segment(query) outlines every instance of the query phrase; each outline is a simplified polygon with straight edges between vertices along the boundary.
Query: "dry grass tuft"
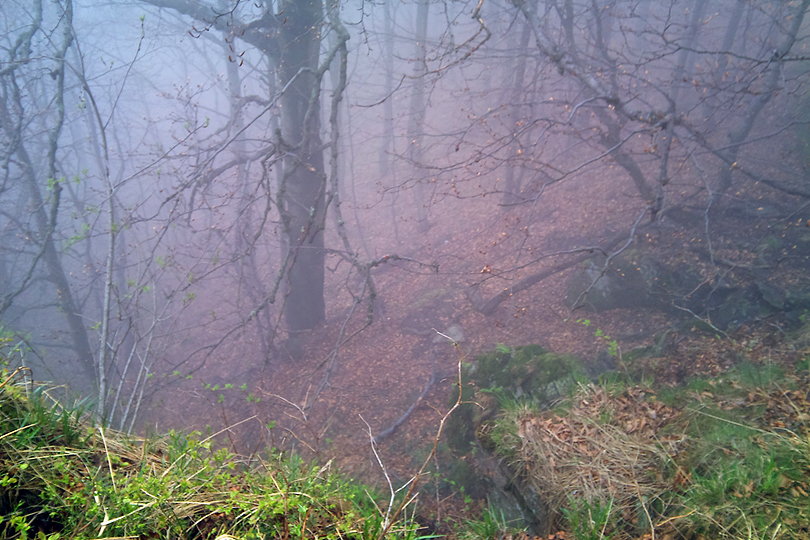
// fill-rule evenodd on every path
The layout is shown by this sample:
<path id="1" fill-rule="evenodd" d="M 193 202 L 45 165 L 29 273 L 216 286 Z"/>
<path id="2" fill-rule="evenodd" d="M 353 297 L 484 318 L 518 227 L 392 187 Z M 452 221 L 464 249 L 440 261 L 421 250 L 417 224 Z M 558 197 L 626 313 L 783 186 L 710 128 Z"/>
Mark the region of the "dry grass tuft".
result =
<path id="1" fill-rule="evenodd" d="M 613 397 L 603 388 L 590 385 L 582 387 L 573 400 L 573 404 L 566 415 L 551 413 L 540 415 L 526 413 L 518 418 L 518 436 L 522 444 L 517 454 L 530 486 L 548 502 L 550 508 L 561 508 L 572 497 L 589 501 L 612 501 L 613 509 L 623 514 L 633 511 L 639 502 L 655 500 L 673 487 L 664 478 L 663 471 L 672 461 L 672 457 L 685 440 L 685 435 L 675 435 L 662 440 L 656 435 L 663 425 L 671 421 L 677 414 L 675 410 L 653 400 L 647 400 L 645 391 L 639 388 L 631 388 Z"/>

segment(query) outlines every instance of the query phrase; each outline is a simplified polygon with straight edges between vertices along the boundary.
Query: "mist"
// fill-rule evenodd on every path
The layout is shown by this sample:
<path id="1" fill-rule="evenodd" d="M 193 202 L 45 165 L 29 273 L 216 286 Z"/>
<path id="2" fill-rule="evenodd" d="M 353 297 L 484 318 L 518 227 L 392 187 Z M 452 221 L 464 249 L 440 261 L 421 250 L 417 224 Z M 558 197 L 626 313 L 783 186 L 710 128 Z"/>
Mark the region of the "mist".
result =
<path id="1" fill-rule="evenodd" d="M 677 326 L 686 336 L 695 325 L 724 337 L 763 320 L 779 333 L 798 325 L 810 307 L 810 134 L 808 2 L 565 0 L 479 1 L 365 0 L 194 1 L 186 0 L 6 0 L 0 8 L 0 323 L 4 361 L 10 369 L 23 365 L 65 399 L 87 397 L 96 416 L 118 430 L 141 433 L 178 429 L 228 430 L 221 443 L 247 453 L 274 446 L 337 462 L 360 478 L 380 474 L 368 452 L 370 440 L 411 450 L 430 443 L 455 382 L 458 364 L 498 345 L 537 344 L 599 364 L 608 333 L 626 350 L 653 342 Z"/>

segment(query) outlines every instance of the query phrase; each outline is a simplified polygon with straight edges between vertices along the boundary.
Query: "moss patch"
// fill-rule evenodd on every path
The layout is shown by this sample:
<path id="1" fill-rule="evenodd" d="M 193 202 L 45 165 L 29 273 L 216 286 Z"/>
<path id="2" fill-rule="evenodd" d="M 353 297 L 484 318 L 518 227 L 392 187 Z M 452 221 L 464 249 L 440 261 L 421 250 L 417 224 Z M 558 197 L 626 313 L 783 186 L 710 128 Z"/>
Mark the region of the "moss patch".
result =
<path id="1" fill-rule="evenodd" d="M 497 416 L 502 409 L 518 403 L 547 404 L 565 395 L 578 382 L 586 379 L 586 369 L 576 356 L 551 352 L 536 344 L 517 347 L 498 346 L 494 351 L 481 355 L 463 366 L 462 378 L 464 385 L 462 396 L 464 404 L 450 420 L 447 431 L 448 442 L 453 450 L 463 453 L 469 450 L 476 440 L 476 432 L 481 433 L 483 425 Z"/>

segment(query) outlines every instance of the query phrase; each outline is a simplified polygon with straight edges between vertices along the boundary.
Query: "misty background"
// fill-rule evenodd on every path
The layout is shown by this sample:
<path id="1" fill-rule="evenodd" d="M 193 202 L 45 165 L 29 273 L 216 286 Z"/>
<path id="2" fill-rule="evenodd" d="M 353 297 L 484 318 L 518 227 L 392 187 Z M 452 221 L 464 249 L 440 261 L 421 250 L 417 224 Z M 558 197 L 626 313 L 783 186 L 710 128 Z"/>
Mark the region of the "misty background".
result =
<path id="1" fill-rule="evenodd" d="M 577 313 L 622 310 L 641 317 L 634 339 L 644 340 L 677 319 L 701 323 L 721 334 L 778 312 L 787 324 L 810 306 L 807 271 L 810 254 L 810 122 L 807 1 L 444 0 L 116 1 L 78 0 L 6 0 L 0 8 L 0 321 L 8 362 L 91 400 L 98 417 L 126 432 L 190 423 L 228 424 L 240 415 L 211 415 L 206 391 L 219 384 L 246 385 L 248 413 L 272 419 L 271 397 L 304 418 L 314 408 L 353 398 L 379 413 L 374 429 L 390 426 L 426 383 L 451 374 L 454 357 L 446 337 L 478 351 L 496 343 L 541 341 L 577 353 L 597 355 L 574 320 Z M 341 372 L 364 384 L 354 388 L 334 382 Z"/>

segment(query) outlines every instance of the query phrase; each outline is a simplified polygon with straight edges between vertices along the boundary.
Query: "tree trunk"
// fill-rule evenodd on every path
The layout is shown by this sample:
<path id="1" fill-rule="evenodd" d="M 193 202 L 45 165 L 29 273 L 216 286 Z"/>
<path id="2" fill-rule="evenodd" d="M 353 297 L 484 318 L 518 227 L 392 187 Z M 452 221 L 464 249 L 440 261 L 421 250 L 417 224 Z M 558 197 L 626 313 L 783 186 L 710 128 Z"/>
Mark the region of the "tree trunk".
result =
<path id="1" fill-rule="evenodd" d="M 681 101 L 681 90 L 688 85 L 693 67 L 693 55 L 690 49 L 697 47 L 697 36 L 702 25 L 701 21 L 707 5 L 703 0 L 695 0 L 691 13 L 689 25 L 687 30 L 684 48 L 680 50 L 677 62 L 673 70 L 672 79 L 672 93 L 668 96 L 669 106 L 668 113 L 675 118 L 686 108 Z M 665 189 L 670 180 L 669 162 L 672 150 L 672 144 L 675 133 L 675 122 L 669 122 L 661 135 L 660 153 L 661 157 L 654 201 L 651 207 L 652 219 L 657 219 L 664 205 Z"/>
<path id="2" fill-rule="evenodd" d="M 517 46 L 518 56 L 515 62 L 512 86 L 509 91 L 507 105 L 509 109 L 509 125 L 514 137 L 508 148 L 509 160 L 506 164 L 506 170 L 504 188 L 502 198 L 502 204 L 506 207 L 511 207 L 524 201 L 521 191 L 522 178 L 525 169 L 522 163 L 514 161 L 514 156 L 520 155 L 524 152 L 519 125 L 527 112 L 521 103 L 524 99 L 526 66 L 529 55 L 529 42 L 531 31 L 529 24 L 524 21 L 519 36 L 519 41 Z"/>
<path id="3" fill-rule="evenodd" d="M 384 28 L 383 41 L 385 78 L 383 111 L 383 134 L 379 156 L 379 177 L 384 185 L 393 188 L 386 195 L 390 201 L 388 207 L 390 212 L 395 244 L 400 244 L 398 201 L 399 192 L 396 166 L 391 166 L 390 154 L 396 153 L 394 130 L 394 18 L 390 2 L 384 2 Z"/>
<path id="4" fill-rule="evenodd" d="M 423 142 L 424 124 L 426 113 L 426 105 L 425 92 L 427 68 L 427 46 L 426 41 L 430 6 L 428 0 L 420 0 L 417 5 L 416 24 L 415 66 L 413 76 L 414 84 L 410 99 L 408 115 L 409 119 L 407 133 L 407 147 L 406 155 L 411 165 L 415 182 L 414 186 L 416 217 L 420 231 L 426 231 L 430 228 L 424 182 L 419 177 L 419 169 L 424 156 Z"/>
<path id="5" fill-rule="evenodd" d="M 284 236 L 285 296 L 284 314 L 288 329 L 292 333 L 314 328 L 325 320 L 324 281 L 324 238 L 326 177 L 324 171 L 323 149 L 320 134 L 320 107 L 319 102 L 320 78 L 316 75 L 320 42 L 320 24 L 324 16 L 321 0 L 286 0 L 280 8 L 286 18 L 286 23 L 280 26 L 281 48 L 278 68 L 280 83 L 286 89 L 281 98 L 281 129 L 282 147 L 285 152 L 283 162 L 284 172 L 279 191 Z"/>
<path id="6" fill-rule="evenodd" d="M 288 330 L 293 334 L 317 327 L 325 318 L 324 281 L 324 232 L 326 200 L 326 178 L 320 128 L 320 85 L 322 73 L 318 63 L 324 18 L 323 2 L 319 0 L 280 0 L 275 15 L 268 9 L 262 17 L 248 24 L 231 26 L 226 17 L 212 17 L 212 8 L 196 0 L 141 0 L 152 5 L 176 10 L 215 28 L 227 31 L 239 30 L 239 38 L 257 47 L 269 56 L 276 68 L 277 82 L 280 89 L 281 128 L 275 151 L 283 154 L 283 172 L 279 181 L 277 198 L 282 224 L 282 272 L 285 296 L 283 311 Z"/>
<path id="7" fill-rule="evenodd" d="M 52 199 L 48 213 L 38 184 L 32 163 L 25 148 L 21 147 L 18 151 L 23 167 L 23 177 L 26 182 L 37 226 L 38 239 L 41 243 L 42 259 L 46 266 L 48 279 L 56 289 L 56 301 L 65 318 L 68 327 L 73 349 L 81 369 L 84 384 L 77 381 L 75 385 L 78 388 L 88 389 L 95 386 L 96 376 L 94 365 L 94 356 L 87 331 L 62 262 L 61 257 L 53 238 L 62 187 L 57 181 L 53 183 Z"/>

